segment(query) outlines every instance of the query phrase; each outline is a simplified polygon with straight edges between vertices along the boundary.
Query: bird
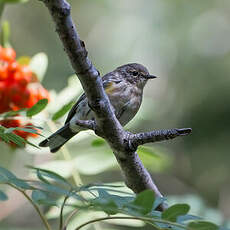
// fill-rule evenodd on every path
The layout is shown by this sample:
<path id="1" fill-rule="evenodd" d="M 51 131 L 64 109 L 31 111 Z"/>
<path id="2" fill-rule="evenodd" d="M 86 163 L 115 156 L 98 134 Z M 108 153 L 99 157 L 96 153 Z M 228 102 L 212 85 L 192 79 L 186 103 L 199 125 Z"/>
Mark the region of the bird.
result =
<path id="1" fill-rule="evenodd" d="M 103 87 L 107 95 L 114 110 L 116 117 L 119 121 L 122 126 L 124 126 L 131 120 L 132 120 L 138 111 L 141 105 L 143 96 L 143 91 L 144 87 L 149 79 L 155 79 L 157 76 L 150 75 L 148 69 L 144 65 L 136 63 L 129 63 L 116 68 L 115 70 L 104 75 L 102 78 Z M 50 147 L 50 152 L 54 153 L 58 151 L 64 144 L 74 136 L 81 131 L 86 129 L 75 124 L 77 120 L 95 120 L 95 115 L 88 103 L 88 100 L 85 93 L 83 93 L 71 109 L 67 116 L 64 126 L 59 129 L 54 133 L 50 136 L 38 144 L 41 147 Z"/>

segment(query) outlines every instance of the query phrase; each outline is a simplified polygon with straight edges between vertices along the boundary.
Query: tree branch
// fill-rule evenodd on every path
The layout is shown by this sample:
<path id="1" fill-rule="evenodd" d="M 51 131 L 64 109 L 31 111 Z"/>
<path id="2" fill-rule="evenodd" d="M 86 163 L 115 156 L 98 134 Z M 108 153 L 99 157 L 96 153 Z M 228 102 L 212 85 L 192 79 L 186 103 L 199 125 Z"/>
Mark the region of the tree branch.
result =
<path id="1" fill-rule="evenodd" d="M 88 129 L 96 131 L 95 130 L 97 129 L 96 122 L 93 120 L 78 120 L 74 123 L 77 125 L 83 128 L 84 128 Z"/>
<path id="2" fill-rule="evenodd" d="M 141 145 L 152 142 L 157 142 L 166 140 L 173 139 L 179 136 L 184 136 L 189 135 L 192 131 L 192 129 L 191 128 L 187 128 L 179 129 L 173 128 L 175 129 L 164 130 L 160 130 L 142 133 L 134 134 L 131 135 L 129 140 L 130 148 L 133 148 L 135 151 L 139 145 Z"/>
<path id="3" fill-rule="evenodd" d="M 125 177 L 126 184 L 136 193 L 140 192 L 146 189 L 152 189 L 158 197 L 162 197 L 162 195 L 158 189 L 140 160 L 135 150 L 138 145 L 150 142 L 168 139 L 183 135 L 187 132 L 183 133 L 183 131 L 178 129 L 173 129 L 173 131 L 160 131 L 138 134 L 131 134 L 123 129 L 116 117 L 107 95 L 105 93 L 100 75 L 87 56 L 87 52 L 83 41 L 81 41 L 74 24 L 70 15 L 70 5 L 64 0 L 40 0 L 45 3 L 55 23 L 57 32 L 63 44 L 64 48 L 81 83 L 88 99 L 89 105 L 95 113 L 95 122 L 82 121 L 78 121 L 78 124 L 83 127 L 90 128 L 97 131 L 96 133 L 106 139 L 113 151 Z M 164 204 L 158 207 L 158 210 L 164 210 L 167 206 Z"/>

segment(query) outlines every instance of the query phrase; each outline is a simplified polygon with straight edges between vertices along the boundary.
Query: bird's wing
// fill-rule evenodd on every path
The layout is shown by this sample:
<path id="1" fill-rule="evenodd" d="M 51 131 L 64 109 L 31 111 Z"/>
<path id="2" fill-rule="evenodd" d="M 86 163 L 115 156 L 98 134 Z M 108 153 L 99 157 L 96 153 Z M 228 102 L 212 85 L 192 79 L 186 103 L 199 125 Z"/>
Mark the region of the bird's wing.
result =
<path id="1" fill-rule="evenodd" d="M 120 79 L 116 79 L 118 78 L 110 73 L 107 74 L 102 77 L 103 85 L 104 89 L 105 89 L 109 86 L 110 86 L 111 83 L 119 83 L 120 81 Z M 83 93 L 72 108 L 68 114 L 67 118 L 66 119 L 65 124 L 67 124 L 72 118 L 75 114 L 78 106 L 80 102 L 86 98 L 86 94 L 84 93 Z"/>
<path id="2" fill-rule="evenodd" d="M 85 93 L 83 93 L 71 109 L 70 112 L 69 112 L 67 117 L 65 123 L 66 124 L 72 119 L 76 112 L 78 106 L 80 102 L 86 98 L 86 97 Z"/>
<path id="3" fill-rule="evenodd" d="M 115 75 L 111 73 L 108 73 L 102 77 L 103 85 L 104 89 L 105 89 L 111 85 L 111 83 L 115 83 L 117 84 L 121 82 L 121 79 L 119 78 Z"/>

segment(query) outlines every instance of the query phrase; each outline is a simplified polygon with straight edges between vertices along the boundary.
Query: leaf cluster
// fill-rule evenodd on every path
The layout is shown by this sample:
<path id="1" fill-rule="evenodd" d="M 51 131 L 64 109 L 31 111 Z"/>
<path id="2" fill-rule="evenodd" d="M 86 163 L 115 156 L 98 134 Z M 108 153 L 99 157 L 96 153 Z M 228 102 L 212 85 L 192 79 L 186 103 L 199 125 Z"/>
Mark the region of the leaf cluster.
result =
<path id="1" fill-rule="evenodd" d="M 10 141 L 14 143 L 20 147 L 24 147 L 26 143 L 38 148 L 37 146 L 25 139 L 14 133 L 15 130 L 19 130 L 30 133 L 41 135 L 38 131 L 39 129 L 43 129 L 41 127 L 33 126 L 34 125 L 23 127 L 7 128 L 3 126 L 0 125 L 0 138 L 7 143 L 11 142 Z M 41 112 L 47 106 L 48 102 L 48 100 L 47 99 L 43 99 L 41 100 L 40 100 L 32 107 L 28 109 L 21 109 L 17 111 L 11 111 L 1 114 L 0 115 L 3 119 L 11 118 L 15 116 L 17 116 L 22 113 L 25 114 L 25 112 L 27 117 L 31 117 Z"/>
<path id="2" fill-rule="evenodd" d="M 148 224 L 152 225 L 154 229 L 167 229 L 180 230 L 184 229 L 189 230 L 214 230 L 223 229 L 210 222 L 204 221 L 198 216 L 191 215 L 188 213 L 190 208 L 188 204 L 176 204 L 170 207 L 161 213 L 155 209 L 163 202 L 165 202 L 165 198 L 155 197 L 154 192 L 150 190 L 146 190 L 136 195 L 135 194 L 123 191 L 121 186 L 109 184 L 90 184 L 78 187 L 77 186 L 73 186 L 63 177 L 58 174 L 51 171 L 39 168 L 28 166 L 34 173 L 36 177 L 36 180 L 25 180 L 19 178 L 11 172 L 0 166 L 0 184 L 7 184 L 26 195 L 28 191 L 32 191 L 29 200 L 35 207 L 43 205 L 50 207 L 54 206 L 59 208 L 59 230 L 64 229 L 68 226 L 68 221 L 64 223 L 64 212 L 66 216 L 69 213 L 63 210 L 71 207 L 69 215 L 72 216 L 76 211 L 85 210 L 102 211 L 105 213 L 105 217 L 84 223 L 84 224 L 75 228 L 78 229 L 86 225 L 100 220 L 119 219 L 136 219 L 141 220 Z M 0 200 L 4 201 L 8 199 L 7 195 L 2 191 L 0 191 Z"/>

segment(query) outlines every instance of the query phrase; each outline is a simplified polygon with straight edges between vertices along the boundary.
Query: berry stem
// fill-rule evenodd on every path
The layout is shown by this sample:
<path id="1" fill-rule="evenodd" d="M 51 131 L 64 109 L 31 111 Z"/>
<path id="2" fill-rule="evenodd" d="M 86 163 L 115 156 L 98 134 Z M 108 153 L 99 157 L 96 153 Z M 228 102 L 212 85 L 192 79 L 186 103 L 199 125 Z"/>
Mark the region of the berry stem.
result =
<path id="1" fill-rule="evenodd" d="M 39 207 L 30 197 L 25 191 L 12 184 L 7 184 L 10 186 L 22 193 L 26 198 L 32 205 L 40 217 L 44 225 L 47 230 L 52 230 L 52 229 L 47 220 L 45 216 L 42 212 Z"/>

